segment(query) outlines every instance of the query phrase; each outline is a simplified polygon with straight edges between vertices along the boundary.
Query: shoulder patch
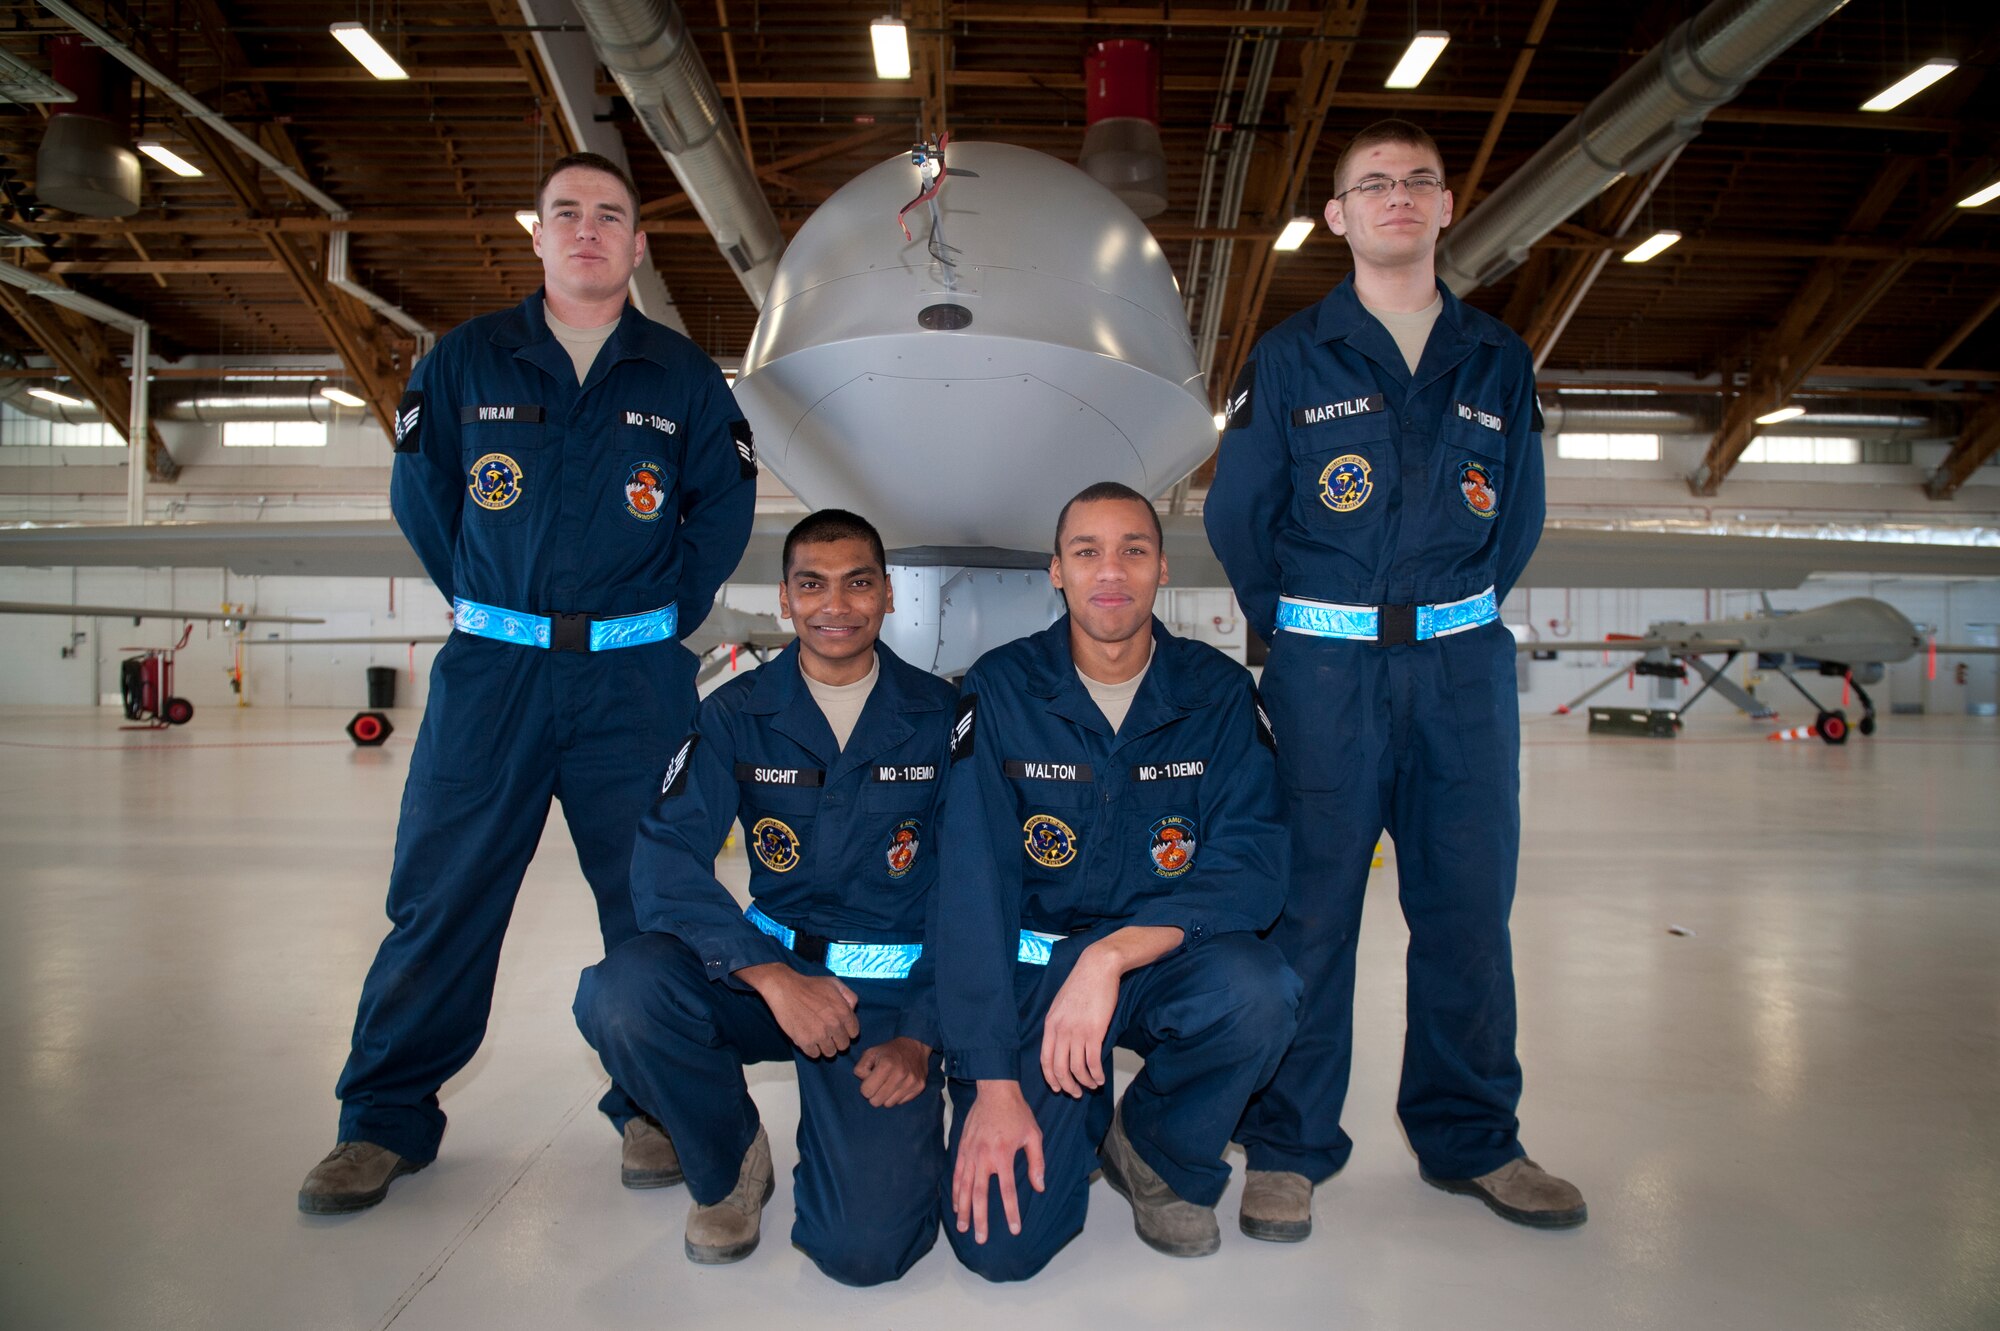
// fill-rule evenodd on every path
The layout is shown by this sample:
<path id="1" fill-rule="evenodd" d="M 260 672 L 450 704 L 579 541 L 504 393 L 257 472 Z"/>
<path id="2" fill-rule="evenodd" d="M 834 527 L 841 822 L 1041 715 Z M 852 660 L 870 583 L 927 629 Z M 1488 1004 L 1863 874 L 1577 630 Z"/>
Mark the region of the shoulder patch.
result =
<path id="1" fill-rule="evenodd" d="M 1277 750 L 1274 733 L 1260 695 L 1253 686 L 1252 694 L 1257 740 L 1275 754 Z"/>
<path id="2" fill-rule="evenodd" d="M 393 451 L 397 453 L 417 453 L 421 451 L 421 439 L 420 430 L 425 395 L 420 391 L 408 391 L 403 394 L 399 402 L 395 424 Z"/>
<path id="3" fill-rule="evenodd" d="M 951 745 L 951 761 L 955 763 L 972 755 L 974 746 L 976 694 L 964 694 L 958 701 L 954 716 Z"/>
<path id="4" fill-rule="evenodd" d="M 758 474 L 752 428 L 747 420 L 739 419 L 731 421 L 729 427 L 732 440 L 739 458 L 739 475 L 741 479 L 754 479 Z"/>
<path id="5" fill-rule="evenodd" d="M 700 738 L 699 733 L 691 733 L 686 738 L 666 767 L 662 780 L 659 798 L 674 798 L 685 793 L 688 762 Z"/>
<path id="6" fill-rule="evenodd" d="M 1532 399 L 1533 404 L 1531 426 L 1531 432 L 1538 435 L 1542 434 L 1545 428 L 1543 413 L 1539 402 L 1539 398 L 1536 394 Z"/>
<path id="7" fill-rule="evenodd" d="M 1252 417 L 1256 363 L 1253 359 L 1244 365 L 1237 378 L 1225 407 L 1225 431 L 1247 427 Z"/>

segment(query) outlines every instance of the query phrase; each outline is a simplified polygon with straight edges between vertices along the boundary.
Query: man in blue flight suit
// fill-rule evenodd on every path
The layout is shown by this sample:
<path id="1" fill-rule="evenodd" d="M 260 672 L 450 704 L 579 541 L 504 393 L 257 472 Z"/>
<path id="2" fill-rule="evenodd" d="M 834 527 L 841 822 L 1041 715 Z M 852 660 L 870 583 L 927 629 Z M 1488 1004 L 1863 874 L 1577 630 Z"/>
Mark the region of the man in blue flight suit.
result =
<path id="1" fill-rule="evenodd" d="M 1265 334 L 1234 386 L 1204 524 L 1250 622 L 1272 646 L 1261 685 L 1273 720 L 1292 836 L 1292 883 L 1274 938 L 1306 985 L 1297 1040 L 1237 1133 L 1249 1156 L 1240 1226 L 1255 1238 L 1296 1242 L 1310 1234 L 1312 1187 L 1344 1167 L 1353 1147 L 1339 1120 L 1349 1079 L 1356 942 L 1372 850 L 1385 827 L 1396 843 L 1402 905 L 1409 928 L 1407 1030 L 1398 1110 L 1425 1179 L 1444 1190 L 1478 1196 L 1505 1218 L 1548 1228 L 1582 1224 L 1587 1212 L 1579 1191 L 1525 1159 L 1515 1114 L 1521 1087 L 1508 922 L 1518 857 L 1518 722 L 1513 641 L 1497 612 L 1538 542 L 1544 511 L 1541 423 L 1527 347 L 1494 319 L 1466 307 L 1435 278 L 1434 247 L 1453 207 L 1435 142 L 1414 124 L 1387 120 L 1360 132 L 1339 159 L 1326 219 L 1352 250 L 1354 273 L 1328 296 Z"/>
<path id="2" fill-rule="evenodd" d="M 1299 986 L 1275 947 L 1257 937 L 1279 911 L 1286 856 L 1270 742 L 1247 671 L 1206 645 L 1172 636 L 1151 614 L 1167 571 L 1154 507 L 1128 486 L 1101 482 L 1063 508 L 1050 573 L 1070 612 L 1049 629 L 985 654 L 963 680 L 944 815 L 937 937 L 939 998 L 954 1108 L 948 1234 L 962 1263 L 992 1281 L 1032 1277 L 1082 1228 L 1094 1167 L 1130 1202 L 1140 1239 L 1171 1256 L 1200 1256 L 1220 1246 L 1214 1209 L 1230 1173 L 1221 1157 L 1247 1098 L 1270 1076 L 1292 1033 Z M 1109 1084 L 1114 1045 L 1138 1051 L 1146 1061 L 1114 1111 Z M 1006 1228 L 988 1224 L 997 1204 Z"/>
<path id="3" fill-rule="evenodd" d="M 354 1211 L 379 1203 L 393 1179 L 434 1159 L 446 1123 L 436 1093 L 474 1054 L 484 1034 L 501 946 L 514 900 L 554 798 L 560 801 L 595 901 L 607 952 L 636 933 L 628 881 L 633 832 L 694 709 L 695 658 L 677 642 L 698 627 L 749 538 L 756 470 L 750 434 L 717 367 L 686 338 L 648 320 L 626 304 L 627 281 L 647 253 L 633 185 L 616 165 L 591 153 L 560 159 L 541 184 L 534 238 L 546 284 L 516 308 L 462 324 L 417 365 L 398 411 L 391 507 L 435 585 L 454 604 L 454 632 L 438 655 L 402 805 L 387 905 L 392 924 L 364 984 L 348 1062 L 340 1080 L 339 1144 L 305 1179 L 297 1204 L 313 1214 Z M 659 1186 L 680 1179 L 669 1140 L 645 1122 L 627 1135 L 623 1175 L 630 1186 Z M 614 1116 L 634 1112 L 615 1084 L 605 1101 Z"/>
<path id="4" fill-rule="evenodd" d="M 892 601 L 880 535 L 855 514 L 828 509 L 802 520 L 787 537 L 779 605 L 799 636 L 777 659 L 721 687 L 700 705 L 697 725 L 669 763 L 659 799 L 641 823 L 632 876 L 641 932 L 583 975 L 575 1006 L 579 1025 L 610 1071 L 673 1135 L 693 1197 L 684 1250 L 698 1264 L 737 1262 L 758 1246 L 761 1210 L 772 1191 L 771 1147 L 743 1077 L 744 1064 L 787 1059 L 797 1066 L 801 1104 L 793 1241 L 833 1279 L 859 1286 L 897 1279 L 934 1244 L 944 1155 L 933 959 L 923 940 L 938 869 L 935 820 L 956 690 L 900 660 L 876 639 Z M 714 875 L 714 859 L 733 820 L 747 829 L 752 906 L 745 912 Z"/>

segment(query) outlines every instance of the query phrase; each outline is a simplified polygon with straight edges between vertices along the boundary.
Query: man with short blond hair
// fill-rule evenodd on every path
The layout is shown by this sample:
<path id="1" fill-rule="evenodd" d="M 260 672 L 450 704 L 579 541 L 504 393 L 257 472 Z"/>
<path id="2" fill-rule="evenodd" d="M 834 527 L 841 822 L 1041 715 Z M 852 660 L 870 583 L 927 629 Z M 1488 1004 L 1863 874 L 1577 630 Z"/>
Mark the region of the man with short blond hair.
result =
<path id="1" fill-rule="evenodd" d="M 700 624 L 748 541 L 756 474 L 751 434 L 715 364 L 686 338 L 647 319 L 626 302 L 628 281 L 647 255 L 632 183 L 620 167 L 592 153 L 558 160 L 539 192 L 533 243 L 545 284 L 517 307 L 477 318 L 448 333 L 416 366 L 397 410 L 392 511 L 438 590 L 454 607 L 454 632 L 439 653 L 402 803 L 387 908 L 392 924 L 363 986 L 349 1057 L 336 1091 L 342 1103 L 337 1145 L 307 1176 L 296 1201 L 309 1214 L 347 1213 L 376 1205 L 395 1179 L 433 1160 L 446 1127 L 438 1089 L 473 1057 L 483 1037 L 508 917 L 554 798 L 561 802 L 609 951 L 636 933 L 629 884 L 632 838 L 665 761 L 693 714 L 696 659 L 679 643 Z M 621 1176 L 628 1187 L 661 1187 L 682 1177 L 670 1142 L 614 1085 L 605 1097 L 606 1112 L 628 1116 Z"/>

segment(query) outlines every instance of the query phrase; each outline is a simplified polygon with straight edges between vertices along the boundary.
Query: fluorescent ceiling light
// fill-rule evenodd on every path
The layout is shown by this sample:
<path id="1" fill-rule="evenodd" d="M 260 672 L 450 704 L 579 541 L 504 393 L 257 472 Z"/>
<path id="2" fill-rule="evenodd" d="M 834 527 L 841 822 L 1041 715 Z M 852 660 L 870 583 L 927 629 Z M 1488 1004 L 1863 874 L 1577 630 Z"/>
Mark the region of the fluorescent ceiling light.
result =
<path id="1" fill-rule="evenodd" d="M 1974 208 L 1982 206 L 2000 197 L 2000 180 L 1996 180 L 1994 183 L 1959 201 L 1957 206 L 1963 208 Z"/>
<path id="2" fill-rule="evenodd" d="M 160 143 L 150 140 L 140 140 L 136 146 L 138 151 L 147 156 L 177 175 L 183 177 L 199 177 L 203 175 L 203 171 Z"/>
<path id="3" fill-rule="evenodd" d="M 1315 219 L 1309 216 L 1298 216 L 1289 220 L 1273 245 L 1274 249 L 1287 252 L 1298 250 L 1313 231 L 1315 226 Z"/>
<path id="4" fill-rule="evenodd" d="M 1951 59 L 1940 58 L 1930 60 L 1916 70 L 1861 105 L 1862 111 L 1879 112 L 1893 109 L 1941 79 L 1957 67 L 1957 62 Z"/>
<path id="5" fill-rule="evenodd" d="M 89 405 L 85 401 L 47 388 L 35 387 L 28 390 L 29 395 L 56 404 L 77 407 Z"/>
<path id="6" fill-rule="evenodd" d="M 534 210 L 522 209 L 514 213 L 515 219 L 532 237 L 535 225 L 538 221 L 538 213 Z"/>
<path id="7" fill-rule="evenodd" d="M 400 80 L 409 78 L 409 74 L 379 43 L 363 24 L 356 22 L 339 22 L 329 25 L 329 31 L 370 74 L 381 80 Z"/>
<path id="8" fill-rule="evenodd" d="M 909 79 L 912 69 L 906 26 L 901 20 L 893 17 L 885 17 L 873 21 L 870 26 L 877 76 L 882 79 Z"/>
<path id="9" fill-rule="evenodd" d="M 1216 413 L 1213 418 L 1214 424 L 1218 432 L 1225 430 L 1227 427 L 1227 416 L 1222 413 Z"/>
<path id="10" fill-rule="evenodd" d="M 1417 33 L 1403 56 L 1385 82 L 1384 87 L 1394 89 L 1417 88 L 1450 41 L 1449 33 L 1441 30 L 1425 30 Z"/>
<path id="11" fill-rule="evenodd" d="M 356 408 L 365 407 L 365 400 L 351 392 L 335 386 L 325 386 L 319 389 L 319 396 L 341 405 Z"/>
<path id="12" fill-rule="evenodd" d="M 1655 257 L 1682 239 L 1680 231 L 1675 230 L 1660 230 L 1621 257 L 1622 261 L 1629 263 L 1644 263 Z"/>
<path id="13" fill-rule="evenodd" d="M 1775 424 L 1795 419 L 1806 414 L 1806 408 L 1793 405 L 1783 407 L 1755 418 L 1757 424 L 1764 425 Z"/>

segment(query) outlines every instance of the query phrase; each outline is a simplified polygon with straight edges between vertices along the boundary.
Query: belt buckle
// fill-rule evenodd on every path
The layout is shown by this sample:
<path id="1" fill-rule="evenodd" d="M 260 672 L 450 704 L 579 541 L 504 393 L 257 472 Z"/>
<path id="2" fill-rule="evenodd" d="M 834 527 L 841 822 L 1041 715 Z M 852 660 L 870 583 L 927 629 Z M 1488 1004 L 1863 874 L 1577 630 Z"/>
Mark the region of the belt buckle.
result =
<path id="1" fill-rule="evenodd" d="M 1413 605 L 1385 606 L 1377 608 L 1377 644 L 1384 646 L 1411 644 L 1416 642 L 1417 607 Z"/>
<path id="2" fill-rule="evenodd" d="M 809 963 L 824 965 L 826 961 L 830 940 L 824 937 L 795 933 L 793 948 L 794 954 Z"/>
<path id="3" fill-rule="evenodd" d="M 590 648 L 592 616 L 586 613 L 560 613 L 549 616 L 551 626 L 550 649 L 554 651 L 573 652 L 588 652 Z"/>

